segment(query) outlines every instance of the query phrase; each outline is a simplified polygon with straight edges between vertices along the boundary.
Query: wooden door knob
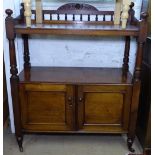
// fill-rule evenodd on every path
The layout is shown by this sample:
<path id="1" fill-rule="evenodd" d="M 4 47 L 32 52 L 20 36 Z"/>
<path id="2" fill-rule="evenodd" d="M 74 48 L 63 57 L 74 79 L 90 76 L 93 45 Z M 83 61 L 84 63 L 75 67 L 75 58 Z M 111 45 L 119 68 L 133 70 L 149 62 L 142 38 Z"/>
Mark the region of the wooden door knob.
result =
<path id="1" fill-rule="evenodd" d="M 72 106 L 72 97 L 68 97 L 69 106 Z"/>
<path id="2" fill-rule="evenodd" d="M 72 97 L 68 97 L 68 101 L 72 101 Z"/>
<path id="3" fill-rule="evenodd" d="M 81 96 L 79 99 L 79 102 L 83 102 L 81 101 L 83 100 Z"/>

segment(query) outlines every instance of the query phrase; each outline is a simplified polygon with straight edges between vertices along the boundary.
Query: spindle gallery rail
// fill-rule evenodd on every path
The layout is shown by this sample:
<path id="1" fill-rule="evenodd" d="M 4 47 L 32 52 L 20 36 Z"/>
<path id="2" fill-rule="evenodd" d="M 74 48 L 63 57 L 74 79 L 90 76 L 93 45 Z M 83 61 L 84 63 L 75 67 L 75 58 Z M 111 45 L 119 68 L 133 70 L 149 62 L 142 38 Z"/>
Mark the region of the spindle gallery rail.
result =
<path id="1" fill-rule="evenodd" d="M 131 0 L 116 0 L 115 11 L 115 13 L 109 11 L 103 11 L 105 12 L 99 11 L 93 6 L 88 4 L 74 3 L 69 3 L 58 8 L 58 10 L 52 11 L 42 11 L 42 1 L 40 0 L 35 0 L 36 2 L 36 11 L 32 11 L 35 15 L 36 23 L 40 23 L 41 24 L 44 19 L 45 12 L 49 14 L 50 14 L 50 20 L 52 20 L 52 15 L 53 13 L 57 14 L 57 20 L 60 20 L 60 15 L 61 13 L 65 13 L 65 20 L 67 20 L 67 14 L 72 14 L 73 22 L 75 19 L 75 14 L 81 15 L 80 16 L 80 21 L 84 20 L 82 19 L 83 15 L 88 15 L 88 21 L 90 21 L 90 16 L 92 15 L 96 15 L 96 16 L 95 20 L 98 21 L 98 15 L 103 15 L 103 21 L 107 20 L 106 19 L 105 16 L 108 15 L 112 16 L 111 17 L 111 21 L 113 21 L 113 15 L 115 14 L 115 19 L 114 23 L 115 25 L 119 25 L 121 20 L 122 28 L 126 28 L 127 22 L 128 17 L 129 17 L 128 13 L 130 4 L 131 4 Z M 30 27 L 31 24 L 30 19 L 31 21 L 31 0 L 23 0 L 24 4 L 25 11 L 24 14 L 26 18 L 26 23 L 27 27 Z M 121 11 L 121 7 L 122 9 L 122 14 Z"/>
<path id="2" fill-rule="evenodd" d="M 114 25 L 114 19 L 113 21 L 114 11 L 98 11 L 98 9 L 93 6 L 86 4 L 73 3 L 69 3 L 62 6 L 61 6 L 56 10 L 42 10 L 42 24 L 37 24 L 36 21 L 36 10 L 32 10 L 32 15 L 34 15 L 34 19 L 31 20 L 31 28 L 27 28 L 27 26 L 23 20 L 24 20 L 24 6 L 22 3 L 21 15 L 16 21 L 15 29 L 16 33 L 23 34 L 27 33 L 28 34 L 44 34 L 73 35 L 71 34 L 78 35 L 86 35 L 107 36 L 107 35 L 111 36 L 115 35 L 120 36 L 126 36 L 130 35 L 134 36 L 138 36 L 139 32 L 139 27 L 137 26 L 138 22 L 136 18 L 134 16 L 134 11 L 133 9 L 134 3 L 131 3 L 129 11 L 129 15 L 128 22 L 126 29 L 124 29 L 119 25 Z M 51 18 L 47 19 L 44 17 L 48 15 Z M 56 18 L 54 20 L 53 18 L 56 14 Z M 95 17 L 93 20 L 91 18 L 92 16 Z M 76 16 L 80 16 L 77 20 Z M 64 16 L 64 19 L 61 18 L 61 16 Z M 21 16 L 23 18 L 20 20 Z"/>
<path id="3" fill-rule="evenodd" d="M 43 10 L 42 12 L 43 16 L 43 20 L 45 20 L 45 16 L 48 15 L 50 16 L 50 20 L 54 20 L 77 21 L 91 21 L 91 16 L 96 17 L 92 20 L 95 21 L 99 21 L 99 15 L 100 17 L 100 21 L 106 21 L 107 18 L 105 17 L 110 17 L 110 21 L 112 22 L 113 21 L 114 11 L 100 11 L 94 7 L 90 5 L 86 4 L 82 4 L 68 3 L 70 4 L 66 4 L 60 7 L 56 10 Z M 36 20 L 36 11 L 34 10 L 32 10 L 32 15 L 33 13 Z M 57 18 L 55 19 L 53 19 L 53 17 L 55 14 Z M 64 16 L 64 18 L 62 19 L 60 19 L 60 16 Z M 80 18 L 78 18 L 76 20 L 76 16 Z M 77 16 L 78 15 L 80 16 Z"/>
<path id="4" fill-rule="evenodd" d="M 125 28 L 120 25 L 115 26 L 113 17 L 115 13 L 112 11 L 99 11 L 93 6 L 87 4 L 71 3 L 61 6 L 56 10 L 43 10 L 43 17 L 35 20 L 31 20 L 31 13 L 35 15 L 36 11 L 34 10 L 30 11 L 30 2 L 28 5 L 22 8 L 20 12 L 20 16 L 14 19 L 12 16 L 12 10 L 7 9 L 6 26 L 6 33 L 9 43 L 11 74 L 11 88 L 14 114 L 15 132 L 20 151 L 23 151 L 22 143 L 24 133 L 57 133 L 105 133 L 118 134 L 127 133 L 127 141 L 128 149 L 133 152 L 134 150 L 132 146 L 135 136 L 135 131 L 138 107 L 140 87 L 140 80 L 142 56 L 143 47 L 147 36 L 147 13 L 141 13 L 141 20 L 138 21 L 134 16 L 133 3 L 130 6 L 127 27 Z M 125 36 L 125 47 L 122 68 L 68 67 L 39 67 L 31 66 L 28 40 L 29 36 L 34 34 L 51 35 L 78 35 L 101 36 Z M 24 70 L 18 74 L 16 59 L 15 42 L 16 34 L 21 35 L 24 43 Z M 137 48 L 135 68 L 133 75 L 129 72 L 129 65 L 130 39 L 132 35 L 137 38 Z M 60 15 L 64 13 L 65 21 L 61 20 Z M 110 21 L 106 21 L 107 14 L 111 16 Z M 53 14 L 57 14 L 57 20 L 53 20 Z M 95 21 L 91 21 L 91 16 L 95 14 Z M 46 14 L 50 15 L 50 20 L 45 19 Z M 76 15 L 80 15 L 80 20 L 76 21 Z M 99 22 L 99 15 L 103 15 L 103 19 Z M 70 22 L 67 15 L 73 15 Z M 83 15 L 87 15 L 87 21 L 84 21 Z M 29 0 L 25 0 L 26 5 Z M 40 7 L 40 3 L 36 4 Z M 42 21 L 38 25 L 38 21 Z"/>

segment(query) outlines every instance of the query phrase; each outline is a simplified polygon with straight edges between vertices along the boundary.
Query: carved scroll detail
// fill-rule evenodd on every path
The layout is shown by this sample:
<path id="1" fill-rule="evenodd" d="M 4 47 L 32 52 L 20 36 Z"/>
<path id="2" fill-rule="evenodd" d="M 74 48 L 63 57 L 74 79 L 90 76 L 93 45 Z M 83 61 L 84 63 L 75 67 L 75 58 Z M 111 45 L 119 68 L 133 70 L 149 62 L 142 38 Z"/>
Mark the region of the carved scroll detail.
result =
<path id="1" fill-rule="evenodd" d="M 87 4 L 73 3 L 69 3 L 67 4 L 63 5 L 57 9 L 60 10 L 78 10 L 91 11 L 98 11 L 98 9 L 91 5 Z"/>

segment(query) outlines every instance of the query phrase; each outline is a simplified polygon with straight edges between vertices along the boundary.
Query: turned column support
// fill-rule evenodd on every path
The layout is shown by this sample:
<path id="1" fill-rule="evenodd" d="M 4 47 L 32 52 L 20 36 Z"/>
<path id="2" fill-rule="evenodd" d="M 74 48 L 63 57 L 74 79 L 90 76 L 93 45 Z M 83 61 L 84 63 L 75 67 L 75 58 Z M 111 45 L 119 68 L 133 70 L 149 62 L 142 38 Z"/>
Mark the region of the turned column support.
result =
<path id="1" fill-rule="evenodd" d="M 136 126 L 137 115 L 139 102 L 140 88 L 141 82 L 141 78 L 140 80 L 141 73 L 142 57 L 144 44 L 146 40 L 147 36 L 147 18 L 148 14 L 146 13 L 142 13 L 141 15 L 141 19 L 139 25 L 140 32 L 139 33 L 139 37 L 137 39 L 137 51 L 135 67 L 133 81 L 133 92 L 132 97 L 131 110 L 130 115 L 129 130 L 127 142 L 129 150 L 132 152 L 134 152 L 134 148 L 133 150 L 132 146 L 135 136 L 135 132 Z"/>
<path id="2" fill-rule="evenodd" d="M 22 35 L 24 47 L 24 68 L 26 69 L 30 68 L 31 65 L 30 62 L 29 49 L 28 36 L 27 34 L 24 34 Z"/>
<path id="3" fill-rule="evenodd" d="M 137 50 L 136 61 L 134 75 L 134 82 L 140 81 L 141 68 L 142 62 L 143 47 L 145 42 L 146 42 L 147 34 L 147 21 L 148 13 L 143 13 L 145 12 L 141 13 L 141 18 L 139 26 L 140 30 L 139 35 L 137 42 L 138 45 Z"/>
<path id="4" fill-rule="evenodd" d="M 15 37 L 14 26 L 14 20 L 11 16 L 13 12 L 12 10 L 8 9 L 6 11 L 7 16 L 5 21 L 6 27 L 6 35 L 9 41 L 9 45 L 10 63 L 10 70 L 11 76 L 10 80 L 11 84 L 11 91 L 13 106 L 14 116 L 15 132 L 16 138 L 21 152 L 22 151 L 23 151 L 22 143 L 23 137 L 21 127 L 21 117 L 20 113 L 19 96 L 18 84 L 19 82 L 18 71 L 17 67 L 16 58 L 15 45 L 14 41 L 16 36 Z"/>
<path id="5" fill-rule="evenodd" d="M 127 77 L 126 76 L 129 69 L 129 64 L 128 66 L 129 61 L 129 57 L 130 47 L 130 36 L 126 36 L 125 39 L 125 48 L 123 62 L 123 67 L 122 65 L 123 72 L 123 76 Z"/>

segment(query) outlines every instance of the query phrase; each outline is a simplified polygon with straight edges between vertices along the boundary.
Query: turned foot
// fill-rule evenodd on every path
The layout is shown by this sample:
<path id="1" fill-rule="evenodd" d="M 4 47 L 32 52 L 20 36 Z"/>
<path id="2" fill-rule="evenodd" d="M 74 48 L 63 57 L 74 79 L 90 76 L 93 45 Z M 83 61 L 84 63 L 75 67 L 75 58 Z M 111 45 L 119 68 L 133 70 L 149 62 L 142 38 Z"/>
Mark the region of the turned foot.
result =
<path id="1" fill-rule="evenodd" d="M 17 140 L 20 152 L 23 152 L 23 145 L 22 147 L 23 137 L 21 136 L 16 138 L 18 139 Z"/>
<path id="2" fill-rule="evenodd" d="M 23 152 L 23 147 L 21 147 L 23 146 L 19 147 L 20 152 Z"/>
<path id="3" fill-rule="evenodd" d="M 135 152 L 135 151 L 132 147 L 133 141 L 134 143 L 134 138 L 128 138 L 127 141 L 128 148 L 130 152 Z"/>

